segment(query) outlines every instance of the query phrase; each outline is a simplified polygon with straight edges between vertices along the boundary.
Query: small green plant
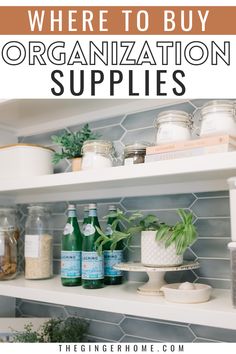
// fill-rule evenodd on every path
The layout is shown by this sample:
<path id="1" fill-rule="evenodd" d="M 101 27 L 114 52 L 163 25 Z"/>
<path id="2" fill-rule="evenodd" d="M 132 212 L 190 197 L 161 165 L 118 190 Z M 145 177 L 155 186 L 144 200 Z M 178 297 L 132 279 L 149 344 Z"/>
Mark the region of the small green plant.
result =
<path id="1" fill-rule="evenodd" d="M 176 255 L 182 255 L 189 246 L 194 243 L 197 237 L 197 233 L 195 225 L 193 223 L 193 214 L 189 212 L 186 212 L 182 209 L 178 209 L 177 213 L 180 217 L 181 221 L 177 222 L 174 226 L 170 226 L 164 223 L 160 224 L 160 228 L 157 232 L 156 239 L 158 241 L 164 241 L 165 247 L 169 247 L 171 244 L 175 244 L 176 250 Z"/>
<path id="2" fill-rule="evenodd" d="M 133 235 L 140 231 L 140 227 L 135 225 L 135 221 L 136 221 L 142 217 L 142 214 L 135 212 L 130 217 L 125 216 L 123 211 L 117 208 L 117 211 L 109 214 L 109 217 L 115 218 L 115 219 L 111 226 L 112 234 L 111 236 L 107 236 L 100 228 L 96 227 L 97 230 L 100 236 L 98 238 L 95 243 L 97 250 L 98 254 L 102 253 L 104 245 L 108 243 L 110 244 L 110 249 L 111 251 L 115 250 L 118 243 L 122 241 L 124 246 L 124 248 L 129 246 L 131 240 Z M 116 230 L 118 223 L 122 224 L 125 231 L 120 231 Z"/>
<path id="3" fill-rule="evenodd" d="M 85 124 L 80 131 L 76 132 L 67 132 L 59 136 L 53 135 L 51 138 L 53 143 L 60 146 L 61 148 L 61 152 L 55 152 L 53 156 L 52 162 L 55 164 L 59 163 L 61 159 L 71 159 L 79 157 L 83 156 L 82 155 L 82 147 L 84 142 L 88 140 L 94 140 L 101 136 L 99 135 L 101 134 L 93 133 L 91 130 L 88 124 Z"/>
<path id="4" fill-rule="evenodd" d="M 115 250 L 118 242 L 123 241 L 124 247 L 129 247 L 132 237 L 139 232 L 144 231 L 156 231 L 156 241 L 163 241 L 166 247 L 170 246 L 171 244 L 175 244 L 177 256 L 183 254 L 188 247 L 193 244 L 197 237 L 197 233 L 196 228 L 193 223 L 193 213 L 187 212 L 179 208 L 177 212 L 181 220 L 173 226 L 168 225 L 164 223 L 160 223 L 157 216 L 150 214 L 144 217 L 138 212 L 133 213 L 130 217 L 126 217 L 123 211 L 119 210 L 112 215 L 115 219 L 111 226 L 112 231 L 112 235 L 108 236 L 99 228 L 96 229 L 100 235 L 95 244 L 98 253 L 101 254 L 104 246 L 108 243 L 110 244 L 110 250 Z M 116 228 L 118 223 L 123 223 L 124 227 L 124 231 L 117 231 Z"/>
<path id="5" fill-rule="evenodd" d="M 155 231 L 159 230 L 160 226 L 159 220 L 156 215 L 149 214 L 140 220 L 139 223 L 140 231 Z"/>
<path id="6" fill-rule="evenodd" d="M 52 343 L 81 342 L 85 341 L 88 330 L 88 322 L 79 318 L 75 317 L 69 317 L 66 319 L 51 319 L 47 321 L 40 327 L 38 331 L 33 330 L 33 326 L 32 323 L 26 324 L 23 332 L 17 332 L 13 337 L 13 342 L 20 343 Z"/>
<path id="7" fill-rule="evenodd" d="M 13 337 L 13 342 L 20 343 L 37 343 L 41 342 L 39 333 L 38 332 L 33 330 L 33 324 L 31 323 L 29 323 L 24 326 L 24 331 L 22 332 L 17 332 Z"/>

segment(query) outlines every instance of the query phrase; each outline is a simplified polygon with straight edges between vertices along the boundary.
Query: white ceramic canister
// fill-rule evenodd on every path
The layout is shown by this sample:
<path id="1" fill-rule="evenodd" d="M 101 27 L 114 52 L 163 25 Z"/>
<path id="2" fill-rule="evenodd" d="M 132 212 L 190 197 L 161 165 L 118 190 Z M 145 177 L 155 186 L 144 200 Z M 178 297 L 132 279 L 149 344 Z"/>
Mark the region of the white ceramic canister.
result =
<path id="1" fill-rule="evenodd" d="M 177 266 L 183 264 L 183 255 L 177 255 L 175 245 L 173 244 L 166 248 L 162 241 L 156 241 L 156 231 L 142 231 L 141 236 L 141 263 L 145 266 L 156 267 L 160 267 Z"/>
<path id="2" fill-rule="evenodd" d="M 214 100 L 207 103 L 201 108 L 200 113 L 200 134 L 199 132 L 200 137 L 212 136 L 213 135 L 228 134 L 232 136 L 236 136 L 236 117 L 235 104 L 233 101 L 225 100 Z"/>
<path id="3" fill-rule="evenodd" d="M 156 144 L 158 145 L 172 143 L 182 141 L 190 140 L 191 138 L 192 119 L 191 115 L 183 111 L 172 110 L 168 111 L 164 111 L 159 114 L 158 115 L 155 121 L 155 125 L 157 128 Z"/>
<path id="4" fill-rule="evenodd" d="M 83 156 L 82 159 L 82 164 L 81 169 L 84 170 L 98 169 L 102 168 L 111 167 L 113 166 L 113 146 L 112 142 L 108 141 L 100 140 L 89 140 L 91 141 L 87 141 L 83 144 L 82 151 Z"/>
<path id="5" fill-rule="evenodd" d="M 52 156 L 54 151 L 49 148 L 37 145 L 29 144 L 15 144 L 13 145 L 8 145 L 0 147 L 0 164 L 1 170 L 0 179 L 13 179 L 25 177 L 32 177 L 34 176 L 51 174 L 53 173 Z"/>

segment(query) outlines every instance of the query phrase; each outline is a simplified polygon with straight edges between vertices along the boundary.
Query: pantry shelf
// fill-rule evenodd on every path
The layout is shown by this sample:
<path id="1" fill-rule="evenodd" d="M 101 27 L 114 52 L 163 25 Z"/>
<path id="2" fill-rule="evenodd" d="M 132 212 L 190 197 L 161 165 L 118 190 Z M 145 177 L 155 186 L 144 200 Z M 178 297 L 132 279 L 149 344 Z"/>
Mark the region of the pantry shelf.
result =
<path id="1" fill-rule="evenodd" d="M 36 202 L 50 202 L 70 200 L 91 200 L 120 197 L 175 194 L 182 193 L 212 191 L 223 190 L 228 189 L 227 182 L 227 178 L 231 177 L 236 175 L 236 152 L 227 152 L 172 160 L 155 162 L 145 164 L 99 169 L 95 171 L 87 171 L 73 172 L 17 179 L 0 180 L 0 192 L 2 198 L 9 199 L 18 204 Z"/>
<path id="2" fill-rule="evenodd" d="M 80 287 L 68 288 L 61 285 L 59 275 L 49 280 L 39 280 L 35 281 L 25 280 L 23 276 L 16 278 L 18 279 L 0 283 L 0 295 L 19 297 L 24 299 L 64 305 L 118 313 L 122 313 L 150 318 L 189 323 L 231 329 L 236 330 L 236 310 L 232 309 L 229 290 L 214 290 L 210 301 L 205 303 L 197 304 L 181 304 L 169 303 L 161 296 L 144 296 L 138 295 L 136 290 L 140 283 L 130 282 L 117 286 L 111 286 L 95 290 L 87 290 Z"/>

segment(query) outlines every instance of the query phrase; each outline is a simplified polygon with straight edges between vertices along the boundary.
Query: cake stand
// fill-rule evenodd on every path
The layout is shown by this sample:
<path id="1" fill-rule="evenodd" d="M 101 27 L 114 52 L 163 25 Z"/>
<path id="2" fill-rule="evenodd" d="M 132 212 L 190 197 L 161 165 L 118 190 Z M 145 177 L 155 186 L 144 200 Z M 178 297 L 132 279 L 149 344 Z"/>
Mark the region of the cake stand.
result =
<path id="1" fill-rule="evenodd" d="M 140 263 L 136 262 L 129 262 L 127 263 L 120 263 L 115 265 L 114 268 L 118 270 L 133 272 L 146 272 L 148 276 L 149 280 L 144 284 L 138 287 L 137 292 L 142 295 L 163 295 L 163 293 L 160 289 L 166 283 L 164 279 L 166 272 L 175 271 L 185 271 L 199 268 L 200 266 L 198 262 L 184 262 L 181 266 L 161 267 L 149 267 L 145 266 Z"/>

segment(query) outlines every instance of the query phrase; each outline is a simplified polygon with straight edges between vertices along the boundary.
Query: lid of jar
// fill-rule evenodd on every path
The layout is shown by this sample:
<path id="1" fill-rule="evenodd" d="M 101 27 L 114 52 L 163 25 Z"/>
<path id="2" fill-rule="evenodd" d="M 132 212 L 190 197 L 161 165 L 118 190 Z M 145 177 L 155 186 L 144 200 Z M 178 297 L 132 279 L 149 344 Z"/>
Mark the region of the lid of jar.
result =
<path id="1" fill-rule="evenodd" d="M 235 108 L 235 104 L 233 101 L 227 100 L 214 100 L 206 103 L 200 110 L 202 118 L 204 118 L 204 116 L 210 113 L 221 112 L 230 112 L 233 114 L 234 114 Z"/>
<path id="2" fill-rule="evenodd" d="M 185 123 L 188 125 L 192 125 L 192 119 L 191 115 L 184 111 L 178 110 L 167 110 L 169 111 L 164 111 L 158 114 L 158 115 L 154 123 L 154 126 L 157 127 L 162 123 L 179 122 Z"/>
<path id="3" fill-rule="evenodd" d="M 134 142 L 134 143 L 126 145 L 124 149 L 124 152 L 127 153 L 137 152 L 144 153 L 145 155 L 146 151 L 146 148 L 151 145 L 151 144 L 143 142 Z"/>
<path id="4" fill-rule="evenodd" d="M 89 210 L 97 209 L 97 207 L 96 203 L 93 203 L 89 204 Z"/>
<path id="5" fill-rule="evenodd" d="M 73 204 L 69 204 L 68 209 L 69 210 L 75 210 L 76 208 L 77 207 Z"/>
<path id="6" fill-rule="evenodd" d="M 117 209 L 115 205 L 109 205 L 108 210 L 111 211 L 117 211 Z"/>
<path id="7" fill-rule="evenodd" d="M 113 144 L 111 141 L 103 140 L 88 140 L 84 142 L 82 148 L 82 153 L 88 152 L 103 153 L 108 153 L 112 152 L 113 148 Z"/>

